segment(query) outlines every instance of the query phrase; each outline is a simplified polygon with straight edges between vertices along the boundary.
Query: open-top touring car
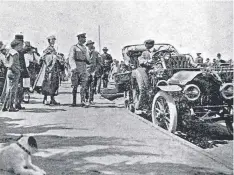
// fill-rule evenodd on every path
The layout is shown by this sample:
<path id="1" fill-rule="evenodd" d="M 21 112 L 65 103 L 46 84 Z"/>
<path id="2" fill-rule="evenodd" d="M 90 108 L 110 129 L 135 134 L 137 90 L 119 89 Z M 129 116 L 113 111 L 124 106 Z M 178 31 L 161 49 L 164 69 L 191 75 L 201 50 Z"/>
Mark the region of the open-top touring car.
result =
<path id="1" fill-rule="evenodd" d="M 124 73 L 120 73 L 115 76 L 116 84 L 116 93 L 124 92 L 126 100 L 125 104 L 128 109 L 134 112 L 136 104 L 139 102 L 139 96 L 143 94 L 145 98 L 144 109 L 146 113 L 150 114 L 153 123 L 171 132 L 179 130 L 181 125 L 186 124 L 186 120 L 199 120 L 204 121 L 225 120 L 228 131 L 232 134 L 233 132 L 233 117 L 232 113 L 233 107 L 233 86 L 232 82 L 225 82 L 222 80 L 217 72 L 204 69 L 198 66 L 193 60 L 192 56 L 188 54 L 179 54 L 177 50 L 170 44 L 155 44 L 154 49 L 154 53 L 152 57 L 152 63 L 148 65 L 144 71 L 138 71 L 142 80 L 140 83 L 145 83 L 146 90 L 140 92 L 139 88 L 140 84 L 133 75 L 139 65 L 137 59 L 146 49 L 144 45 L 133 45 L 124 47 L 122 51 L 125 62 L 128 62 L 131 70 Z"/>

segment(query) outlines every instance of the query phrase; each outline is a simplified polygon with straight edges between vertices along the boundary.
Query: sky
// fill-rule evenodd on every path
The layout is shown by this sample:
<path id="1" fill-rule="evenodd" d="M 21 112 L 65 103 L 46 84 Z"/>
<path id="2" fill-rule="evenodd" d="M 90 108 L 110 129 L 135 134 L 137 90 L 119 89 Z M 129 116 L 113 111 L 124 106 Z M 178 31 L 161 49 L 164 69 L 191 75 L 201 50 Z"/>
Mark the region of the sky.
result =
<path id="1" fill-rule="evenodd" d="M 171 44 L 181 53 L 190 53 L 195 57 L 197 52 L 201 52 L 203 57 L 212 59 L 216 57 L 217 53 L 221 53 L 224 60 L 231 59 L 233 55 L 233 1 L 179 1 L 73 1 L 67 2 L 63 1 L 55 2 L 48 1 L 40 2 L 31 1 L 21 2 L 0 2 L 0 40 L 9 44 L 14 38 L 15 34 L 22 32 L 26 41 L 30 41 L 33 46 L 38 47 L 39 53 L 48 46 L 46 37 L 53 34 L 57 37 L 56 44 L 58 51 L 67 55 L 71 46 L 77 43 L 77 34 L 83 32 L 87 33 L 87 40 L 92 40 L 95 42 L 96 50 L 99 50 L 98 43 L 98 25 L 100 25 L 101 31 L 101 48 L 108 47 L 109 51 L 115 59 L 122 59 L 121 49 L 126 45 L 143 43 L 147 39 L 154 39 L 156 43 L 167 43 Z"/>

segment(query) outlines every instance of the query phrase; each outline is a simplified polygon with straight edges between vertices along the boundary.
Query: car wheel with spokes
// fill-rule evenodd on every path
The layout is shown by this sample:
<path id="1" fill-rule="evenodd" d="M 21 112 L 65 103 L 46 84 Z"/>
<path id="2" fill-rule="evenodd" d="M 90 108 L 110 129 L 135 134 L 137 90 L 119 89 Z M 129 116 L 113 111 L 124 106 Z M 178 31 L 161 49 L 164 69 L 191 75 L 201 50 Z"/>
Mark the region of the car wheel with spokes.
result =
<path id="1" fill-rule="evenodd" d="M 173 133 L 176 131 L 177 125 L 177 110 L 175 102 L 173 98 L 167 93 L 163 91 L 159 91 L 155 96 L 153 100 L 152 107 L 152 122 L 156 125 L 161 127 L 168 131 Z"/>

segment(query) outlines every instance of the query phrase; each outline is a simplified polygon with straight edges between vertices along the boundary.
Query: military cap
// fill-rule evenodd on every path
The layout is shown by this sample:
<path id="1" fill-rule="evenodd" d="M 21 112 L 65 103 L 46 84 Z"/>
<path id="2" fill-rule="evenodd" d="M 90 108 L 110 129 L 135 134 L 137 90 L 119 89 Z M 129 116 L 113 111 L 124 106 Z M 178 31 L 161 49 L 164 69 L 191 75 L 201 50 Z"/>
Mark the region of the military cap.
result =
<path id="1" fill-rule="evenodd" d="M 46 38 L 49 40 L 53 39 L 56 40 L 56 37 L 53 35 L 49 36 Z"/>
<path id="2" fill-rule="evenodd" d="M 197 53 L 197 55 L 201 55 L 201 53 Z"/>
<path id="3" fill-rule="evenodd" d="M 217 57 L 222 55 L 219 53 L 218 52 Z"/>
<path id="4" fill-rule="evenodd" d="M 16 34 L 18 35 L 15 35 L 15 39 L 18 40 L 24 40 L 24 36 L 20 34 Z"/>
<path id="5" fill-rule="evenodd" d="M 107 49 L 109 48 L 105 47 L 101 50 L 109 50 Z"/>
<path id="6" fill-rule="evenodd" d="M 86 33 L 81 33 L 76 36 L 78 37 L 82 37 L 86 38 Z"/>
<path id="7" fill-rule="evenodd" d="M 3 45 L 3 43 L 4 42 L 0 41 L 0 45 Z"/>
<path id="8" fill-rule="evenodd" d="M 92 44 L 96 43 L 91 40 L 89 40 L 86 42 L 86 46 Z"/>
<path id="9" fill-rule="evenodd" d="M 153 45 L 154 44 L 154 40 L 150 39 L 147 40 L 143 43 L 148 44 L 152 44 Z"/>
<path id="10" fill-rule="evenodd" d="M 2 45 L 0 49 L 1 52 L 3 50 L 6 49 L 6 45 Z"/>

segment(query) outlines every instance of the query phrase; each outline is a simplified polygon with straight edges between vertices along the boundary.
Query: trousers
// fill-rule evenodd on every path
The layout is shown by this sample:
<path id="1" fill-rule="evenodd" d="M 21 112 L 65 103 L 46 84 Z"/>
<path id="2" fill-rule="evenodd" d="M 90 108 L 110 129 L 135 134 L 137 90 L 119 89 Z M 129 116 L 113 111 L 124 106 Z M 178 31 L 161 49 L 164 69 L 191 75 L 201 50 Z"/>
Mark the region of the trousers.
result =
<path id="1" fill-rule="evenodd" d="M 73 89 L 73 91 L 77 90 L 78 86 L 81 85 L 80 93 L 81 101 L 81 102 L 85 102 L 85 98 L 87 85 L 88 77 L 86 72 L 72 72 L 71 80 Z"/>

